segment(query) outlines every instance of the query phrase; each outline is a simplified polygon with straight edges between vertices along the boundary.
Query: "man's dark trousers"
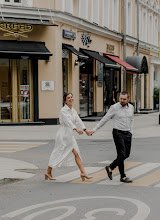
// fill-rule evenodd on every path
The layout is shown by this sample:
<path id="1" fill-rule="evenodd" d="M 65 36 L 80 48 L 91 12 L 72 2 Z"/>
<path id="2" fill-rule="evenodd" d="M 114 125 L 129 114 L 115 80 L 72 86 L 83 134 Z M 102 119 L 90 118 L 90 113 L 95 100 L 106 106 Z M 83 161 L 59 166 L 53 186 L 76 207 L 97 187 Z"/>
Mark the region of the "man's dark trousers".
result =
<path id="1" fill-rule="evenodd" d="M 124 160 L 129 157 L 131 148 L 132 136 L 132 134 L 128 131 L 123 131 L 115 129 L 113 129 L 113 136 L 117 152 L 117 158 L 111 163 L 109 167 L 113 170 L 118 166 L 121 177 L 122 178 L 126 177 L 124 170 Z"/>

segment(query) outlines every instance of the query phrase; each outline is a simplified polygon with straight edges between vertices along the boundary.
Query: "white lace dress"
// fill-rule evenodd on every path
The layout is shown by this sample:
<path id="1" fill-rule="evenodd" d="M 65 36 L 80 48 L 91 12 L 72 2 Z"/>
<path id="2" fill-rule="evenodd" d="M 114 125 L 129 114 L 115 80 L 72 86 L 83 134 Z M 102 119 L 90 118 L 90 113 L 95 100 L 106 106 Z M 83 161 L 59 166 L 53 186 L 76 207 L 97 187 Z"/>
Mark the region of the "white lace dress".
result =
<path id="1" fill-rule="evenodd" d="M 74 154 L 72 152 L 73 149 L 80 155 L 79 147 L 78 147 L 77 143 L 73 134 L 73 129 L 76 128 L 75 124 L 80 124 L 78 125 L 82 128 L 80 129 L 85 129 L 84 123 L 82 121 L 75 110 L 76 109 L 71 109 L 66 105 L 61 109 L 59 118 L 60 124 L 61 126 L 56 135 L 55 143 L 55 147 L 52 153 L 51 154 L 49 161 L 48 166 L 53 168 L 57 167 L 66 166 L 76 166 Z"/>

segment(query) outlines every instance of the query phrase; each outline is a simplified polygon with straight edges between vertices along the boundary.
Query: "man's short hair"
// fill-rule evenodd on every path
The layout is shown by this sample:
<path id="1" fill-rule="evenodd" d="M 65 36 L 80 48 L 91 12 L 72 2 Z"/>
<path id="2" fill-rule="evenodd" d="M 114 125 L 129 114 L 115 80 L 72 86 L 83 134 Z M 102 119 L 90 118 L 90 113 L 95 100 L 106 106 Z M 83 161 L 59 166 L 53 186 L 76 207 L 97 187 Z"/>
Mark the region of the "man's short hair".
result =
<path id="1" fill-rule="evenodd" d="M 127 91 L 124 91 L 120 92 L 120 95 L 127 95 L 128 99 L 130 96 L 130 95 Z"/>

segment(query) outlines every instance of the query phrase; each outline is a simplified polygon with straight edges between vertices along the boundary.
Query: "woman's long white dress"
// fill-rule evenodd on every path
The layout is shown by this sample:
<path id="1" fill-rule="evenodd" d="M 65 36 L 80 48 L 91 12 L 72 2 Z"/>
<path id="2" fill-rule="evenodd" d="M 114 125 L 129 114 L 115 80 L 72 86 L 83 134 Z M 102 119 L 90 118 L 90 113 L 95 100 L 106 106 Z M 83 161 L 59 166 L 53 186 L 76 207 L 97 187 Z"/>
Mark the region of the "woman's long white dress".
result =
<path id="1" fill-rule="evenodd" d="M 83 130 L 84 129 L 85 129 L 84 123 L 82 121 L 75 110 L 76 109 L 71 109 L 66 105 L 61 109 L 59 118 L 60 124 L 61 126 L 56 135 L 55 143 L 55 147 L 50 157 L 49 161 L 48 166 L 53 168 L 57 167 L 66 166 L 72 166 L 76 165 L 75 162 L 75 158 L 72 152 L 73 149 L 80 155 L 79 147 L 78 147 L 77 143 L 73 134 L 73 129 L 77 127 L 73 124 L 79 124 Z"/>

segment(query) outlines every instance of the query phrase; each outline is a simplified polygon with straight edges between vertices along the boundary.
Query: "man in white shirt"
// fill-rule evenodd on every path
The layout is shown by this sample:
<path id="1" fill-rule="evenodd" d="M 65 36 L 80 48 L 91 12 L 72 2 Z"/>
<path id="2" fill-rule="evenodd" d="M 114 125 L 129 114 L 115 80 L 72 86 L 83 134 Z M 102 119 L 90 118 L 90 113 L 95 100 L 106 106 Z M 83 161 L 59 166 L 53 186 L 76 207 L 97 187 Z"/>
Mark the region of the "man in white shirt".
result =
<path id="1" fill-rule="evenodd" d="M 105 167 L 106 170 L 109 178 L 112 180 L 112 170 L 113 170 L 118 166 L 120 174 L 120 181 L 123 182 L 128 183 L 132 182 L 126 175 L 124 171 L 124 160 L 129 157 L 131 148 L 132 134 L 133 123 L 134 115 L 134 109 L 133 105 L 129 104 L 129 101 L 130 97 L 128 92 L 124 91 L 122 93 L 121 91 L 119 98 L 119 102 L 111 106 L 107 113 L 106 114 L 91 132 L 91 135 L 103 126 L 109 119 L 113 119 L 113 137 L 115 144 L 117 152 L 117 157 L 110 165 Z"/>

